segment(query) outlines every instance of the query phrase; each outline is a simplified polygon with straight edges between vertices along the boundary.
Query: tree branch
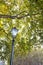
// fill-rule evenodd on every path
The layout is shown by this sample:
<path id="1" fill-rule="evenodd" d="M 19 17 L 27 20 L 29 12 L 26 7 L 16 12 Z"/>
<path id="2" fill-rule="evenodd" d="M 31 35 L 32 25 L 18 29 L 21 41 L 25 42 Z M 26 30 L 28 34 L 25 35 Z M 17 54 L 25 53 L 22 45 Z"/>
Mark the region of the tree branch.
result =
<path id="1" fill-rule="evenodd" d="M 19 19 L 29 16 L 29 14 L 23 15 L 22 16 L 18 15 L 13 16 L 9 15 L 4 15 L 0 14 L 0 18 L 8 18 L 15 19 L 15 18 Z"/>
<path id="2" fill-rule="evenodd" d="M 20 19 L 31 15 L 28 13 L 29 12 L 23 11 L 18 14 L 14 15 L 8 15 L 0 14 L 0 18 L 7 18 L 16 19 L 14 18 Z M 27 14 L 21 15 L 21 14 L 25 12 Z M 34 15 L 40 14 L 38 13 L 36 14 L 31 14 Z"/>

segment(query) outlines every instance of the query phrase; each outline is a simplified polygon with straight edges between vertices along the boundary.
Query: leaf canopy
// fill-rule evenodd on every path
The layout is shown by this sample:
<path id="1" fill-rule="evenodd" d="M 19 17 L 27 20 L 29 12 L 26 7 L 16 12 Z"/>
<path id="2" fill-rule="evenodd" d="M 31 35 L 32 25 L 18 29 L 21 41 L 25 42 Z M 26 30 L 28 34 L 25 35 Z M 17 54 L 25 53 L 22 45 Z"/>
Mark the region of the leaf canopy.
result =
<path id="1" fill-rule="evenodd" d="M 32 48 L 35 44 L 37 48 L 37 45 L 39 45 L 43 44 L 43 0 L 2 0 L 4 1 L 0 0 L 0 58 L 4 59 L 8 59 L 11 52 L 11 48 L 12 38 L 10 31 L 13 27 L 17 27 L 16 28 L 20 30 L 18 31 L 20 31 L 15 39 L 15 56 L 21 55 L 25 55 L 26 54 L 30 51 L 31 51 Z M 19 20 L 16 16 L 14 19 L 10 18 L 5 18 L 7 17 L 3 18 L 3 16 L 1 19 L 1 15 L 6 15 L 15 16 L 15 15 L 19 17 Z M 28 17 L 27 15 L 28 13 Z"/>

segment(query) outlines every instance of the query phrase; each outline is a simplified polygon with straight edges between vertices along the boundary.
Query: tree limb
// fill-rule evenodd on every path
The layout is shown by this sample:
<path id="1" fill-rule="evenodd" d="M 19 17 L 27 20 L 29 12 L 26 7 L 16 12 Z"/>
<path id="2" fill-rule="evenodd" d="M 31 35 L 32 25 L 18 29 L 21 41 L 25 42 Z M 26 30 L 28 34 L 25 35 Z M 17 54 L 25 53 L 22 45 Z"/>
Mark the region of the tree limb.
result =
<path id="1" fill-rule="evenodd" d="M 0 18 L 7 18 L 16 19 L 14 18 L 20 19 L 31 15 L 28 13 L 29 12 L 23 11 L 18 14 L 14 15 L 8 15 L 0 14 Z M 27 14 L 21 15 L 21 14 L 25 12 Z M 40 14 L 38 13 L 36 14 L 31 14 L 34 15 Z"/>
<path id="2" fill-rule="evenodd" d="M 19 19 L 29 16 L 29 14 L 23 15 L 22 16 L 18 15 L 13 16 L 9 15 L 4 15 L 0 14 L 0 18 L 8 18 L 15 19 L 15 18 Z"/>

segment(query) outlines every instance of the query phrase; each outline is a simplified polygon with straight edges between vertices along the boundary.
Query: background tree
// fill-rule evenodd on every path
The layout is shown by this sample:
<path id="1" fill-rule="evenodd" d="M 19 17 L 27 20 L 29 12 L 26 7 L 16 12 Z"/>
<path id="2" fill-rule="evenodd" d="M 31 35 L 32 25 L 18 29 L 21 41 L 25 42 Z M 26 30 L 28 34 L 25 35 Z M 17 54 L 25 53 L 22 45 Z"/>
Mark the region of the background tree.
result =
<path id="1" fill-rule="evenodd" d="M 0 58 L 3 59 L 8 59 L 10 55 L 11 51 L 11 43 L 12 39 L 10 31 L 13 27 L 17 27 L 15 28 L 19 29 L 20 32 L 18 34 L 15 40 L 15 56 L 28 54 L 28 52 L 30 52 L 34 44 L 34 46 L 41 45 L 43 45 L 43 0 L 36 0 L 38 1 L 34 0 L 20 0 L 22 1 L 18 0 L 2 0 L 4 1 L 0 0 Z"/>

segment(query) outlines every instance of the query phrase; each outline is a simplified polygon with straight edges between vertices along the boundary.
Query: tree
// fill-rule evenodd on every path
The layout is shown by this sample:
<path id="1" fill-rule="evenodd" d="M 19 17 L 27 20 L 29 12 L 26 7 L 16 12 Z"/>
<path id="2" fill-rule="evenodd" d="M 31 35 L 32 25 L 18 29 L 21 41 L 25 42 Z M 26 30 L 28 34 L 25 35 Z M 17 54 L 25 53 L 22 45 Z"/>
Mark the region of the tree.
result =
<path id="1" fill-rule="evenodd" d="M 15 28 L 19 29 L 20 32 L 18 34 L 15 40 L 15 56 L 22 55 L 24 55 L 31 51 L 31 50 L 34 44 L 35 46 L 43 44 L 43 0 L 38 1 L 40 0 L 35 1 L 37 0 L 23 0 L 25 1 L 21 0 L 22 1 L 18 0 L 2 0 L 4 1 L 0 0 L 0 49 L 1 49 L 0 53 L 0 57 L 3 59 L 8 59 L 10 55 L 11 51 L 11 41 L 12 39 L 10 31 L 12 28 L 13 27 L 17 27 Z"/>

